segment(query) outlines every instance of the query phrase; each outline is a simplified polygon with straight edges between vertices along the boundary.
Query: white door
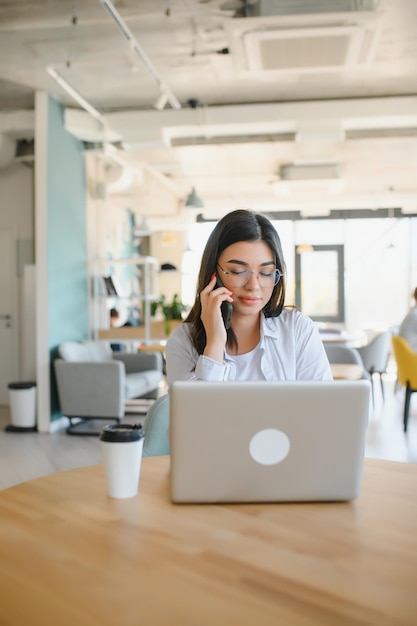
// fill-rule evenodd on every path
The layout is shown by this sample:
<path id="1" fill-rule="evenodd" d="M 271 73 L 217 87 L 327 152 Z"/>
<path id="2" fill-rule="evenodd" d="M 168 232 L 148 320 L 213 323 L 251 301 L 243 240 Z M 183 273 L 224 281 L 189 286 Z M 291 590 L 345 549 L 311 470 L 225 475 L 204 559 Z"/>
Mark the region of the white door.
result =
<path id="1" fill-rule="evenodd" d="M 0 404 L 9 404 L 8 389 L 8 383 L 15 382 L 17 362 L 16 346 L 17 321 L 14 309 L 14 300 L 13 295 L 14 277 L 16 274 L 16 264 L 13 255 L 13 236 L 10 230 L 0 228 Z"/>

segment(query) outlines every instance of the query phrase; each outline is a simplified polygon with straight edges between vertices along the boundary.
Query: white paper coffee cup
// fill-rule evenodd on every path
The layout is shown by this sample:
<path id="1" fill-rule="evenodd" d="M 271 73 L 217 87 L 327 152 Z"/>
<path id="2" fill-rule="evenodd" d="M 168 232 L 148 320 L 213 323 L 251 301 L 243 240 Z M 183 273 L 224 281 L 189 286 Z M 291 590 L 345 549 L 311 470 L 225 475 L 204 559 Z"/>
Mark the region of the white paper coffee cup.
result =
<path id="1" fill-rule="evenodd" d="M 115 498 L 128 498 L 133 497 L 138 493 L 144 434 L 141 425 L 134 424 L 134 425 L 129 424 L 123 425 L 119 424 L 106 426 L 101 430 L 100 439 L 102 443 L 103 459 L 106 473 L 107 489 L 108 496 Z"/>

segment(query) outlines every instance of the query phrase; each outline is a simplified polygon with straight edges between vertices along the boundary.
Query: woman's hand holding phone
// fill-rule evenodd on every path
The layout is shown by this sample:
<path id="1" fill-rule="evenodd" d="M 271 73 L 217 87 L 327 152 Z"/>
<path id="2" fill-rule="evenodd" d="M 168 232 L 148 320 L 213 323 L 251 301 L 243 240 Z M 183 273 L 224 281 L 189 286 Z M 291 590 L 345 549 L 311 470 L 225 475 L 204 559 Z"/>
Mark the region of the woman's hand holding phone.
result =
<path id="1" fill-rule="evenodd" d="M 231 317 L 233 310 L 232 304 L 228 300 L 224 300 L 221 304 L 221 312 L 224 324 L 226 330 L 230 328 Z M 217 274 L 216 281 L 216 287 L 224 287 L 224 286 L 219 276 Z M 228 293 L 233 293 L 232 291 Z"/>
<path id="2" fill-rule="evenodd" d="M 200 293 L 201 309 L 201 319 L 206 332 L 206 346 L 204 354 L 220 362 L 223 362 L 223 353 L 227 338 L 225 322 L 229 327 L 232 310 L 233 292 L 224 287 L 218 277 L 214 273 L 209 283 Z M 225 315 L 226 319 L 222 316 Z"/>

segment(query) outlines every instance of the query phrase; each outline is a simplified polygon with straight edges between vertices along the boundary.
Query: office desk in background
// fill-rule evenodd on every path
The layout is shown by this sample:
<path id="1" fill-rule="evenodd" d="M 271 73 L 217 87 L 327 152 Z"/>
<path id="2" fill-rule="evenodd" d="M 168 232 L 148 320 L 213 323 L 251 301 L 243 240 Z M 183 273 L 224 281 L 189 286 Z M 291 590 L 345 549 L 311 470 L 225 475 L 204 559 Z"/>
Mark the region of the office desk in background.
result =
<path id="1" fill-rule="evenodd" d="M 346 364 L 342 363 L 330 363 L 331 370 L 334 380 L 360 380 L 363 376 L 363 368 L 359 365 L 350 363 Z"/>
<path id="2" fill-rule="evenodd" d="M 143 326 L 137 327 L 122 327 L 106 329 L 100 329 L 98 332 L 98 339 L 108 342 L 118 342 L 124 344 L 127 351 L 132 352 L 140 351 L 145 352 L 160 352 L 164 357 L 167 338 L 165 322 L 157 321 L 152 321 L 150 325 L 150 337 L 146 338 L 145 330 Z M 170 325 L 172 331 L 180 322 L 175 320 L 171 320 Z"/>
<path id="3" fill-rule="evenodd" d="M 98 339 L 110 341 L 148 341 L 152 343 L 157 343 L 166 340 L 170 333 L 166 333 L 166 323 L 163 321 L 151 321 L 149 328 L 150 335 L 146 339 L 145 326 L 126 326 L 114 328 L 102 329 L 98 329 Z M 171 331 L 182 322 L 175 320 L 170 320 L 169 325 Z"/>
<path id="4" fill-rule="evenodd" d="M 345 346 L 352 347 L 359 347 L 365 345 L 367 342 L 367 338 L 366 333 L 362 332 L 349 333 L 345 331 L 337 332 L 319 330 L 321 340 L 324 344 Z"/>
<path id="5" fill-rule="evenodd" d="M 417 465 L 365 459 L 362 495 L 356 500 L 348 503 L 212 505 L 171 505 L 168 488 L 169 457 L 143 458 L 139 496 L 124 501 L 106 498 L 103 466 L 91 466 L 52 475 L 0 491 L 0 623 L 15 626 L 40 624 L 62 626 L 165 626 L 182 625 L 215 626 L 360 625 L 396 626 L 417 624 Z"/>

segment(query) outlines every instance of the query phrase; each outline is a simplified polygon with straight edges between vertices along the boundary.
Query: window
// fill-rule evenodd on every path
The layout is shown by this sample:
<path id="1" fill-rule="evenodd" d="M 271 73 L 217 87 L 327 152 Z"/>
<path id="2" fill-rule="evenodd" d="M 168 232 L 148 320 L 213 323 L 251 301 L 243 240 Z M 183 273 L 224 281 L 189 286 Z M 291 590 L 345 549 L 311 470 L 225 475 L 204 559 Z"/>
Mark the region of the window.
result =
<path id="1" fill-rule="evenodd" d="M 345 322 L 344 285 L 344 245 L 312 245 L 310 250 L 302 250 L 301 246 L 295 247 L 296 306 L 315 321 L 332 322 Z"/>

